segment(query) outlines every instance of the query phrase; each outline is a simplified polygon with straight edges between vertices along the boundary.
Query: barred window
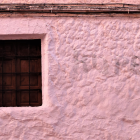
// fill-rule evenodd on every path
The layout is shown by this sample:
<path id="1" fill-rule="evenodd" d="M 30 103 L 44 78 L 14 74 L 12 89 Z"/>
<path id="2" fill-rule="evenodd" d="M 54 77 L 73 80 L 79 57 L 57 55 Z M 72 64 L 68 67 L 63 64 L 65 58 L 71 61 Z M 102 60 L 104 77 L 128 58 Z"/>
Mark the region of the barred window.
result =
<path id="1" fill-rule="evenodd" d="M 41 40 L 0 40 L 0 105 L 1 107 L 28 106 L 41 106 L 42 104 L 41 80 Z"/>

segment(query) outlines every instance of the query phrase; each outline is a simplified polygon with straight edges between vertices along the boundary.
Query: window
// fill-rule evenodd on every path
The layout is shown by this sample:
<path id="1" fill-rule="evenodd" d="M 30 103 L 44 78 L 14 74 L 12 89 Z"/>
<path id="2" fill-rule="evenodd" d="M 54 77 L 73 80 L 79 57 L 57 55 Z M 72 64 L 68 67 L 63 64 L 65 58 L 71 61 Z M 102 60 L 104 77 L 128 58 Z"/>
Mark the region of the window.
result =
<path id="1" fill-rule="evenodd" d="M 41 40 L 0 40 L 0 106 L 6 107 L 15 106 L 41 106 L 42 104 L 41 80 Z"/>

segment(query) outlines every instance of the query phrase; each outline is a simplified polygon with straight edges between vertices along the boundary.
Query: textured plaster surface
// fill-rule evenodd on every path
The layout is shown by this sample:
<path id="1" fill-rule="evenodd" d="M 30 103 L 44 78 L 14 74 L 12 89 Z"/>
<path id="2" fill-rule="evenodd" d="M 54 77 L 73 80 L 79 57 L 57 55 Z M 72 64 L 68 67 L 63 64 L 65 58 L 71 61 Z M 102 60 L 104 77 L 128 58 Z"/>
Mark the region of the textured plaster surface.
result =
<path id="1" fill-rule="evenodd" d="M 136 4 L 140 4 L 140 1 L 138 0 L 0 0 L 0 3 L 101 3 L 99 4 L 106 3 L 123 3 Z"/>
<path id="2" fill-rule="evenodd" d="M 42 79 L 43 105 L 40 107 L 18 107 L 14 108 L 10 107 L 6 108 L 2 107 L 0 109 L 0 140 L 139 140 L 140 138 L 140 66 L 140 19 L 126 18 L 116 17 L 112 18 L 78 17 L 50 17 L 46 18 L 0 18 L 0 39 L 42 38 Z"/>

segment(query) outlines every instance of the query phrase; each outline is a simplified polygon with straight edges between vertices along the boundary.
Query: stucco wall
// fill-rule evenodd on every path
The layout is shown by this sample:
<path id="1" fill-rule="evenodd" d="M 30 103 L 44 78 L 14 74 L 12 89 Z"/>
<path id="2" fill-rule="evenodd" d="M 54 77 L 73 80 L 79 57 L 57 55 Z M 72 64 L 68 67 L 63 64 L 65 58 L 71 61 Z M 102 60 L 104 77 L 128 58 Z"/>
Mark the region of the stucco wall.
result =
<path id="1" fill-rule="evenodd" d="M 0 108 L 0 140 L 140 140 L 140 134 L 140 73 L 140 18 L 102 17 L 48 17 L 44 18 L 0 18 L 0 39 L 42 38 L 42 78 L 43 106 L 34 108 L 30 107 L 16 107 Z"/>
<path id="2" fill-rule="evenodd" d="M 140 1 L 138 0 L 0 0 L 0 3 L 123 3 L 136 4 L 140 4 Z"/>

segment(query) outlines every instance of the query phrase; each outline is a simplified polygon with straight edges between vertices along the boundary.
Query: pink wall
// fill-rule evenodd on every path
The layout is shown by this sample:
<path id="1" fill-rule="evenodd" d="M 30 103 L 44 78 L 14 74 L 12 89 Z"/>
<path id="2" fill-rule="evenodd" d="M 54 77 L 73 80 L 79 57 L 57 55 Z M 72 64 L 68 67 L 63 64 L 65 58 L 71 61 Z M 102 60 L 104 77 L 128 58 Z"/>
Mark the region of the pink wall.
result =
<path id="1" fill-rule="evenodd" d="M 140 1 L 138 0 L 0 0 L 0 3 L 125 3 L 136 4 L 140 4 Z"/>
<path id="2" fill-rule="evenodd" d="M 28 39 L 35 38 L 42 38 L 42 79 L 43 105 L 40 107 L 16 107 L 0 108 L 0 140 L 139 140 L 140 138 L 140 88 L 139 84 L 140 80 L 140 18 L 102 17 L 51 17 L 45 18 L 0 18 L 0 39 L 20 39 L 24 38 Z"/>

